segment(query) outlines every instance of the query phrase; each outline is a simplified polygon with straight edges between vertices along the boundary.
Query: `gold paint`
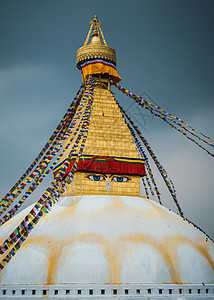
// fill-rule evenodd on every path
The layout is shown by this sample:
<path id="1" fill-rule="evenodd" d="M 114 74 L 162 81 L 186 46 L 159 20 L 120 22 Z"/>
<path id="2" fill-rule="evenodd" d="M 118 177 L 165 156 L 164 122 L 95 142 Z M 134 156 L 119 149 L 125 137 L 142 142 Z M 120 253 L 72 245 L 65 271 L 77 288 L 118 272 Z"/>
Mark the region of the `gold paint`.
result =
<path id="1" fill-rule="evenodd" d="M 147 244 L 155 248 L 157 252 L 161 255 L 163 259 L 166 263 L 169 269 L 171 278 L 171 283 L 179 283 L 180 281 L 180 275 L 178 267 L 176 263 L 172 254 L 164 244 L 165 243 L 159 242 L 150 236 L 146 236 L 142 234 L 138 233 L 134 234 L 128 234 L 124 235 L 119 239 L 118 243 L 124 243 L 126 242 L 128 244 L 132 243 L 134 244 L 138 244 L 142 243 L 143 244 Z"/>
<path id="2" fill-rule="evenodd" d="M 208 246 L 208 242 L 204 242 L 204 238 L 200 238 L 198 242 L 199 243 L 195 243 L 192 241 L 191 245 L 206 259 L 214 271 L 214 261 L 211 256 L 209 252 Z M 210 240 L 209 242 L 211 243 Z"/>
<path id="3" fill-rule="evenodd" d="M 74 200 L 74 203 L 70 206 L 65 207 L 65 208 L 60 212 L 59 217 L 63 219 L 67 217 L 72 217 L 76 208 L 76 207 L 78 203 L 81 198 L 82 197 L 76 196 Z"/>
<path id="4" fill-rule="evenodd" d="M 163 247 L 166 248 L 169 253 L 174 253 L 174 256 L 171 255 L 171 259 L 173 259 L 173 261 L 170 260 L 168 261 L 167 262 L 169 266 L 172 262 L 175 268 L 176 265 L 176 270 L 178 270 L 179 262 L 177 257 L 177 253 L 180 246 L 185 245 L 190 245 L 201 255 L 206 259 L 208 263 L 212 268 L 214 271 L 214 263 L 208 251 L 208 249 L 206 249 L 205 243 L 200 243 L 200 240 L 196 242 L 186 237 L 182 236 L 175 236 L 171 237 L 166 237 L 162 242 Z M 182 280 L 178 280 L 178 278 L 175 278 L 174 283 L 180 283 L 181 281 Z"/>
<path id="5" fill-rule="evenodd" d="M 109 283 L 114 284 L 121 284 L 121 270 L 123 262 L 127 253 L 126 245 L 130 245 L 132 243 L 134 245 L 142 243 L 150 245 L 156 249 L 166 263 L 169 269 L 171 277 L 171 283 L 178 284 L 182 284 L 179 271 L 179 264 L 176 253 L 181 245 L 188 244 L 194 247 L 199 254 L 203 256 L 208 262 L 210 266 L 214 269 L 214 263 L 210 256 L 208 249 L 208 243 L 204 243 L 204 239 L 195 242 L 186 237 L 180 236 L 166 237 L 160 241 L 158 241 L 150 236 L 148 236 L 138 233 L 126 234 L 122 235 L 115 240 L 106 239 L 102 236 L 95 233 L 84 233 L 69 238 L 65 238 L 60 241 L 47 235 L 33 237 L 29 236 L 27 240 L 23 243 L 22 248 L 24 249 L 34 244 L 38 244 L 45 248 L 47 252 L 47 277 L 45 285 L 50 285 L 55 284 L 56 276 L 61 258 L 67 254 L 64 251 L 65 246 L 70 246 L 71 249 L 75 243 L 82 242 L 87 242 L 100 244 L 104 247 L 106 256 L 108 260 L 110 269 L 109 270 Z M 114 208 L 122 209 L 123 204 L 119 197 L 112 196 L 114 203 Z"/>
<path id="6" fill-rule="evenodd" d="M 46 265 L 47 271 L 47 277 L 45 285 L 51 285 L 55 283 L 54 281 L 55 279 L 59 264 L 59 259 L 64 246 L 66 244 L 66 240 L 63 241 L 59 243 L 56 239 L 47 235 L 42 235 L 44 236 L 39 236 L 33 237 L 29 236 L 22 246 L 24 250 L 33 244 L 38 244 L 46 249 L 47 253 L 47 267 Z"/>
<path id="7" fill-rule="evenodd" d="M 109 262 L 110 268 L 110 274 L 109 283 L 112 284 L 116 284 L 120 285 L 121 283 L 121 261 L 122 257 L 120 255 L 120 251 L 119 251 L 117 242 L 111 243 L 106 241 L 105 244 L 105 252 Z"/>
<path id="8" fill-rule="evenodd" d="M 49 298 L 49 286 L 48 285 L 44 285 L 44 289 L 47 290 L 47 295 L 43 295 L 41 298 L 41 299 L 45 299 Z"/>
<path id="9" fill-rule="evenodd" d="M 117 208 L 115 209 L 120 209 L 124 208 L 124 204 L 121 199 L 121 197 L 114 196 L 110 197 L 113 199 L 114 205 L 114 209 Z"/>
<path id="10" fill-rule="evenodd" d="M 181 281 L 179 269 L 178 265 L 177 256 L 172 254 L 173 252 L 172 244 L 171 243 L 169 247 L 166 247 L 165 243 L 159 243 L 158 248 L 158 249 L 160 252 L 160 253 L 167 264 L 168 268 L 169 267 L 172 283 L 180 283 Z"/>
<path id="11" fill-rule="evenodd" d="M 157 251 L 163 258 L 169 268 L 170 273 L 171 277 L 171 283 L 178 284 L 182 283 L 180 276 L 179 268 L 179 264 L 177 256 L 177 252 L 180 246 L 186 244 L 190 245 L 208 261 L 208 263 L 214 271 L 214 263 L 210 255 L 208 250 L 204 244 L 204 242 L 200 244 L 200 242 L 194 242 L 188 238 L 182 236 L 178 236 L 168 237 L 165 238 L 159 242 L 151 237 L 145 236 L 141 234 L 129 234 L 127 235 L 123 235 L 118 242 L 123 241 L 123 242 L 128 240 L 129 242 L 134 244 L 139 243 L 145 243 L 150 245 L 154 247 Z"/>
<path id="12" fill-rule="evenodd" d="M 118 249 L 118 245 L 116 241 L 112 241 L 104 239 L 102 236 L 93 233 L 89 233 L 87 234 L 82 234 L 76 237 L 76 241 L 83 242 L 97 243 L 104 246 L 106 255 L 110 266 L 110 274 L 109 283 L 114 284 L 121 284 L 121 272 L 120 267 L 121 263 L 120 262 L 120 258 Z"/>
<path id="13" fill-rule="evenodd" d="M 48 266 L 47 275 L 46 284 L 50 285 L 55 283 L 55 280 L 58 269 L 59 263 L 59 259 L 63 250 L 63 246 L 65 245 L 66 241 L 64 241 L 60 243 L 56 243 L 56 242 L 53 244 L 51 246 L 51 243 L 53 243 L 53 240 L 50 240 L 50 243 L 48 249 L 49 249 L 48 262 Z"/>
<path id="14" fill-rule="evenodd" d="M 117 243 L 111 243 L 111 244 L 107 241 L 100 235 L 93 233 L 88 233 L 86 234 L 81 234 L 65 240 L 61 243 L 58 243 L 57 247 L 63 249 L 64 249 L 65 245 L 67 246 L 69 245 L 71 249 L 76 243 L 81 242 L 98 243 L 96 244 L 102 245 L 105 251 L 106 256 L 109 263 L 109 282 L 113 284 L 114 283 L 120 283 L 120 271 L 119 258 L 117 252 Z M 62 249 L 58 255 L 60 255 L 56 258 L 60 261 L 61 255 L 65 255 L 65 253 Z M 51 284 L 53 284 L 54 279 L 56 275 L 55 268 L 54 270 L 54 274 L 51 278 Z M 51 267 L 48 274 L 52 273 L 52 269 Z M 50 277 L 49 280 L 47 278 L 47 282 L 50 282 Z M 48 278 L 50 275 L 46 277 Z"/>
<path id="15" fill-rule="evenodd" d="M 112 195 L 135 196 L 139 196 L 140 190 L 140 176 L 134 175 L 127 175 L 127 177 L 131 180 L 129 180 L 125 182 L 116 182 L 112 179 L 108 179 L 100 181 L 94 181 L 89 179 L 88 176 L 93 173 L 80 172 L 76 172 L 74 176 L 73 180 L 67 189 L 63 196 L 84 195 Z M 111 183 L 110 191 L 108 193 L 106 185 L 106 181 L 110 181 Z M 110 174 L 106 174 L 107 176 Z"/>
<path id="16" fill-rule="evenodd" d="M 120 157 L 139 158 L 139 157 L 135 144 L 127 126 L 123 118 L 113 96 L 109 90 L 95 86 L 94 91 L 93 109 L 91 115 L 88 135 L 83 153 L 83 155 L 114 156 Z M 98 182 L 90 181 L 87 177 L 88 173 L 84 172 L 76 172 L 72 182 L 67 189 L 63 196 L 80 195 L 117 195 L 140 196 L 140 176 L 135 175 L 127 176 L 132 179 L 127 182 L 115 182 L 111 181 L 110 193 L 108 193 L 106 186 L 106 182 L 102 181 Z M 74 143 L 74 141 L 65 152 L 60 161 L 60 162 L 67 158 L 71 150 Z M 66 143 L 63 145 L 63 149 L 68 144 Z"/>
<path id="17" fill-rule="evenodd" d="M 145 200 L 150 204 L 153 206 L 154 210 L 153 210 L 155 213 L 155 215 L 159 214 L 160 215 L 164 215 L 166 218 L 166 216 L 169 217 L 170 217 L 170 216 L 169 212 L 168 212 L 164 210 L 160 207 L 158 206 L 154 203 L 148 199 L 146 198 Z M 178 217 L 176 214 L 174 217 Z"/>
<path id="18" fill-rule="evenodd" d="M 125 203 L 129 208 L 130 206 L 132 210 L 136 210 L 137 212 L 142 214 L 148 218 L 159 218 L 161 217 L 161 213 L 159 213 L 163 211 L 162 210 L 154 204 L 149 201 L 145 196 L 139 196 L 140 198 L 144 198 L 149 204 L 153 204 L 149 207 L 143 208 L 136 207 L 130 204 Z M 157 208 L 159 209 L 156 209 Z"/>
<path id="19" fill-rule="evenodd" d="M 108 156 L 113 156 L 128 157 L 139 158 L 138 152 L 136 151 L 136 147 L 132 137 L 126 124 L 122 116 L 113 96 L 109 90 L 102 89 L 95 87 L 94 92 L 93 110 L 91 115 L 91 119 L 88 136 L 84 150 L 83 154 L 95 155 Z M 126 137 L 124 140 L 124 131 L 126 133 Z M 94 132 L 99 132 L 99 136 Z M 131 155 L 129 154 L 131 150 Z"/>

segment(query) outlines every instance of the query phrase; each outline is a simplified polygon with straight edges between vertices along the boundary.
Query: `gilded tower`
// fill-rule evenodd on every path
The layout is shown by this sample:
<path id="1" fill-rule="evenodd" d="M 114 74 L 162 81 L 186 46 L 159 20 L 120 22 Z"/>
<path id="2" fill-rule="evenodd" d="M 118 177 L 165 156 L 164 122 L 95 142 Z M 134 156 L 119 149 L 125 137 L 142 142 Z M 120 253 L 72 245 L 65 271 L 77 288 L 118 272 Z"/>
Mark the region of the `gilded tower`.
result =
<path id="1" fill-rule="evenodd" d="M 100 24 L 95 14 L 94 20 L 90 22 L 91 24 L 87 37 L 83 46 L 77 50 L 77 57 L 76 62 L 77 68 L 81 70 L 83 82 L 91 75 L 96 79 L 94 91 L 93 110 L 91 115 L 88 135 L 82 156 L 79 163 L 77 171 L 72 182 L 65 192 L 65 196 L 78 195 L 102 194 L 117 195 L 140 196 L 140 177 L 145 175 L 144 161 L 139 156 L 134 141 L 112 94 L 110 87 L 110 79 L 118 83 L 121 79 L 116 70 L 116 53 L 114 49 L 108 46 L 105 39 Z M 55 173 L 71 151 L 72 143 L 63 156 L 58 167 L 55 171 Z M 92 37 L 90 42 L 90 36 L 92 32 Z"/>

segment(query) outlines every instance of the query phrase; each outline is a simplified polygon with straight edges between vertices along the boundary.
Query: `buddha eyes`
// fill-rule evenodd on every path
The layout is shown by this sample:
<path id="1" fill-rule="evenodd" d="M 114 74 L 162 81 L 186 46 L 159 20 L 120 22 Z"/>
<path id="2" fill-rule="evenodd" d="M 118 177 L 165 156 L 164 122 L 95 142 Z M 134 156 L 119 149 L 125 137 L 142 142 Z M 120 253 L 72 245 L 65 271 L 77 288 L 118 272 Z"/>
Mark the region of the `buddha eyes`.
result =
<path id="1" fill-rule="evenodd" d="M 131 179 L 127 178 L 129 177 L 125 177 L 121 176 L 123 177 L 117 176 L 113 176 L 112 179 L 113 181 L 118 182 L 125 182 Z"/>
<path id="2" fill-rule="evenodd" d="M 91 180 L 96 181 L 100 181 L 105 180 L 105 177 L 101 175 L 90 175 L 87 177 Z"/>
<path id="3" fill-rule="evenodd" d="M 88 176 L 87 177 L 87 178 L 93 181 L 102 181 L 108 179 L 106 180 L 111 179 L 106 177 L 107 176 L 99 175 L 90 175 Z M 123 176 L 112 176 L 111 181 L 120 182 L 125 182 L 129 180 L 130 180 L 130 178 Z"/>

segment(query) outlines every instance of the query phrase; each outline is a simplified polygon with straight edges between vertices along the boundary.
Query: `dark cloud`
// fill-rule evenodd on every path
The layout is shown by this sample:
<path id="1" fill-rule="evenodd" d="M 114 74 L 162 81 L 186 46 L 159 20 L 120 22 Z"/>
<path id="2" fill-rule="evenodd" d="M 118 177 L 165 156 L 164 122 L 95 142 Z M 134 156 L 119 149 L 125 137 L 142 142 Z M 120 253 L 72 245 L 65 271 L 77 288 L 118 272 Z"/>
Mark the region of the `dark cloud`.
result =
<path id="1" fill-rule="evenodd" d="M 142 1 L 79 1 L 29 0 L 11 1 L 0 1 L 0 34 L 1 38 L 0 55 L 0 94 L 1 108 L 0 112 L 1 164 L 1 195 L 3 196 L 22 174 L 46 142 L 70 103 L 81 83 L 81 74 L 75 68 L 76 51 L 83 43 L 89 29 L 89 22 L 96 13 L 102 24 L 102 28 L 108 44 L 117 50 L 118 71 L 122 78 L 122 85 L 136 93 L 150 98 L 168 111 L 184 119 L 194 127 L 212 136 L 213 127 L 214 65 L 214 36 L 213 1 L 182 0 Z M 135 106 L 129 108 L 131 100 L 115 92 L 119 100 L 129 110 L 141 127 L 160 160 L 166 168 L 176 185 L 181 204 L 187 216 L 213 236 L 213 224 L 211 212 L 213 211 L 212 159 L 206 153 L 192 145 L 189 141 L 175 132 L 161 121 L 155 119 L 147 112 L 140 113 Z M 155 174 L 162 190 L 164 204 L 176 210 L 158 174 Z"/>

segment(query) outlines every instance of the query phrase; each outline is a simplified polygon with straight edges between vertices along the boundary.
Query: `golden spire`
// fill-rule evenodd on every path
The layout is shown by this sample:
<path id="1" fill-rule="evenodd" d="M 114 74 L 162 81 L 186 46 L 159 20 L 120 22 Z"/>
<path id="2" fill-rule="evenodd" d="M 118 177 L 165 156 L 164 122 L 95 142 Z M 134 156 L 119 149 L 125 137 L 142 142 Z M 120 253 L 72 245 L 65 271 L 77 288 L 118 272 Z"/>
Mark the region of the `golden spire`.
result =
<path id="1" fill-rule="evenodd" d="M 133 139 L 109 87 L 110 87 L 110 78 L 116 82 L 121 80 L 116 69 L 116 57 L 115 50 L 107 45 L 102 31 L 96 15 L 90 23 L 91 25 L 84 44 L 77 52 L 77 67 L 82 71 L 83 81 L 89 76 L 93 76 L 96 80 L 93 93 L 94 94 L 93 109 L 91 114 L 88 134 L 84 149 L 78 164 L 78 170 L 75 174 L 72 182 L 67 189 L 64 196 L 97 194 L 140 196 L 140 178 L 144 172 L 144 168 L 140 159 Z M 57 168 L 60 168 L 61 163 L 67 158 L 74 144 L 71 144 L 65 152 Z M 65 150 L 68 140 L 63 146 Z M 78 148 L 77 151 L 74 156 L 78 154 Z"/>
<path id="2" fill-rule="evenodd" d="M 89 59 L 97 58 L 106 59 L 113 62 L 116 66 L 116 53 L 114 49 L 108 46 L 105 39 L 101 28 L 101 24 L 98 20 L 96 15 L 95 14 L 93 21 L 90 22 L 91 25 L 87 36 L 85 42 L 83 46 L 77 50 L 77 55 L 76 64 L 78 69 L 82 69 L 80 65 L 82 61 Z M 88 44 L 90 36 L 93 28 L 92 38 L 90 44 Z M 102 39 L 102 41 L 101 42 L 100 35 Z"/>
<path id="3" fill-rule="evenodd" d="M 129 130 L 110 90 L 103 88 L 100 86 L 95 86 L 94 91 L 93 109 L 91 115 L 88 135 L 81 159 L 87 161 L 87 157 L 91 155 L 91 156 L 104 158 L 108 157 L 121 159 L 126 158 L 130 163 L 133 160 L 138 161 L 139 157 L 135 144 Z M 117 195 L 140 196 L 140 175 L 135 175 L 125 174 L 121 175 L 116 172 L 113 175 L 108 173 L 102 174 L 94 172 L 84 171 L 76 171 L 73 181 L 68 187 L 64 195 L 64 196 L 97 194 L 102 195 Z M 71 149 L 72 144 L 65 153 L 61 161 L 67 158 Z M 117 176 L 125 181 L 123 182 L 117 182 Z M 64 147 L 67 146 L 65 142 Z"/>
<path id="4" fill-rule="evenodd" d="M 90 23 L 91 25 L 86 39 L 84 45 L 85 46 L 87 45 L 91 34 L 91 32 L 94 26 L 94 30 L 92 34 L 92 38 L 91 43 L 97 43 L 102 44 L 100 38 L 100 33 L 104 44 L 105 45 L 107 46 L 103 33 L 101 27 L 101 23 L 99 22 L 98 21 L 96 14 L 93 21 L 90 21 Z"/>

